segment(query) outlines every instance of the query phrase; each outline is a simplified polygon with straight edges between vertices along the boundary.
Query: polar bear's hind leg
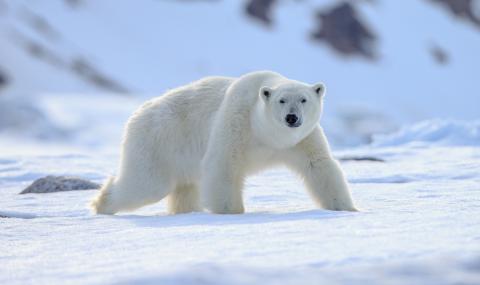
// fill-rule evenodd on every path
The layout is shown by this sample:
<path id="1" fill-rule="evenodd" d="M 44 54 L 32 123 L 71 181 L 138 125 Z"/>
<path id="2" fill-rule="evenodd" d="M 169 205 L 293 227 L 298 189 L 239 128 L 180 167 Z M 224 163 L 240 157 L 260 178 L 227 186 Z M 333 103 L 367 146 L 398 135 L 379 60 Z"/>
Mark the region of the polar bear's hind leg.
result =
<path id="1" fill-rule="evenodd" d="M 157 176 L 156 179 L 149 178 L 151 182 L 155 181 L 157 184 L 145 183 L 132 183 L 120 182 L 112 177 L 107 182 L 101 189 L 97 197 L 91 202 L 90 206 L 95 214 L 106 214 L 111 215 L 123 211 L 132 211 L 146 205 L 155 203 L 161 200 L 173 190 L 171 184 L 167 181 L 158 179 L 162 177 Z"/>
<path id="2" fill-rule="evenodd" d="M 167 205 L 169 213 L 174 214 L 193 212 L 201 210 L 199 194 L 197 185 L 193 184 L 189 184 L 185 185 L 178 185 L 175 190 L 171 192 L 168 196 L 168 200 Z"/>

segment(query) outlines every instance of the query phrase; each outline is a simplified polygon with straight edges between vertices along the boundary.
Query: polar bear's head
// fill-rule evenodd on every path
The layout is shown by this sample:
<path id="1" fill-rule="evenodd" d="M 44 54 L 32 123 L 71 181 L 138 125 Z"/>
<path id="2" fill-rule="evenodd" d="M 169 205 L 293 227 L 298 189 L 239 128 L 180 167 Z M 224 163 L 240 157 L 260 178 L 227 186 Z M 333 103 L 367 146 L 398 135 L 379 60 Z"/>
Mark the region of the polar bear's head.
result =
<path id="1" fill-rule="evenodd" d="M 310 85 L 294 81 L 290 81 L 277 85 L 260 87 L 259 94 L 261 98 L 262 111 L 256 110 L 261 113 L 260 124 L 264 134 L 258 134 L 266 140 L 268 135 L 270 143 L 282 147 L 290 146 L 297 143 L 305 137 L 312 131 L 319 121 L 322 110 L 323 98 L 325 91 L 325 86 L 321 83 Z"/>
<path id="2" fill-rule="evenodd" d="M 294 83 L 288 83 L 273 88 L 265 86 L 261 88 L 259 94 L 265 103 L 266 110 L 276 124 L 289 128 L 298 128 L 303 126 L 310 128 L 318 122 L 322 108 L 322 99 L 326 90 L 322 83 L 317 83 L 312 86 Z"/>

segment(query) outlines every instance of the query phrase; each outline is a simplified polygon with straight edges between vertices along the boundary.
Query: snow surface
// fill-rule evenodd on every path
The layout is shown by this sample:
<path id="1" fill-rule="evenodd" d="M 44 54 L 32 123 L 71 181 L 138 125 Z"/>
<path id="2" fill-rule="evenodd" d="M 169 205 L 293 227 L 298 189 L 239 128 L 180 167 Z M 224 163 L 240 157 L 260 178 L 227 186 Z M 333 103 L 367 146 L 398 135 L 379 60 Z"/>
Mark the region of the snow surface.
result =
<path id="1" fill-rule="evenodd" d="M 113 216 L 93 216 L 85 205 L 95 194 L 95 190 L 18 195 L 21 190 L 35 179 L 47 175 L 74 175 L 100 182 L 117 167 L 118 155 L 100 148 L 94 152 L 76 149 L 37 146 L 28 153 L 19 145 L 3 146 L 0 150 L 0 215 L 12 218 L 0 218 L 0 284 L 480 284 L 480 144 L 472 145 L 468 138 L 465 144 L 451 142 L 447 145 L 389 144 L 394 146 L 370 146 L 336 152 L 337 157 L 363 155 L 381 158 L 386 162 L 344 162 L 343 166 L 349 179 L 355 200 L 362 211 L 357 213 L 317 210 L 296 178 L 284 169 L 271 170 L 248 179 L 245 194 L 247 214 L 241 215 L 216 215 L 196 213 L 171 216 L 166 214 L 163 202 L 129 213 Z M 453 133 L 478 126 L 458 123 L 457 130 L 448 122 L 439 126 Z M 397 137 L 402 141 L 403 130 Z"/>

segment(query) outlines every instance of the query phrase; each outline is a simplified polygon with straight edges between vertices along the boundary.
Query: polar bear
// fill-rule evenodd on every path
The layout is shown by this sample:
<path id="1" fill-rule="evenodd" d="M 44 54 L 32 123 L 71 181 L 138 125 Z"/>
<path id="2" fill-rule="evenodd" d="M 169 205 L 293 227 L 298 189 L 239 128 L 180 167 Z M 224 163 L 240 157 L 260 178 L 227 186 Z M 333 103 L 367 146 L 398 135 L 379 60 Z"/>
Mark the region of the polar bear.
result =
<path id="1" fill-rule="evenodd" d="M 226 214 L 244 213 L 242 189 L 246 177 L 271 166 L 284 165 L 300 175 L 313 199 L 320 207 L 331 210 L 356 211 L 342 170 L 332 156 L 325 136 L 319 124 L 325 87 L 321 83 L 310 85 L 290 79 L 271 71 L 260 71 L 247 74 L 238 78 L 218 77 L 208 77 L 168 92 L 162 96 L 148 101 L 133 114 L 127 124 L 123 143 L 120 169 L 117 177 L 110 178 L 91 203 L 94 212 L 100 214 L 112 214 L 122 211 L 130 211 L 167 197 L 167 210 L 173 214 L 200 211 L 204 208 L 213 213 Z"/>

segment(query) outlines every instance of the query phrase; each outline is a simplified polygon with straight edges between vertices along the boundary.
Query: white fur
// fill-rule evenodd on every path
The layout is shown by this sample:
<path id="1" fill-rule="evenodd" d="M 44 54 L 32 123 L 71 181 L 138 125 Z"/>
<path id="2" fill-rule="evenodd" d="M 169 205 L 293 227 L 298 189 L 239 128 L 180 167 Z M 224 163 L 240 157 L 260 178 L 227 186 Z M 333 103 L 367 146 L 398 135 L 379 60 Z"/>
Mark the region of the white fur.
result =
<path id="1" fill-rule="evenodd" d="M 337 162 L 332 158 L 327 141 L 318 122 L 321 113 L 324 88 L 322 84 L 309 85 L 288 79 L 276 73 L 264 71 L 247 74 L 239 78 L 210 77 L 173 90 L 144 104 L 129 120 L 125 134 L 119 175 L 107 181 L 100 193 L 91 203 L 95 213 L 110 214 L 134 209 L 161 200 L 168 195 L 168 208 L 170 213 L 181 213 L 200 210 L 204 207 L 215 213 L 244 213 L 242 194 L 243 183 L 247 176 L 274 165 L 283 164 L 300 174 L 313 199 L 322 207 L 333 210 L 355 210 L 344 176 Z M 285 115 L 295 113 L 301 122 L 300 126 L 293 128 L 286 125 Z"/>

